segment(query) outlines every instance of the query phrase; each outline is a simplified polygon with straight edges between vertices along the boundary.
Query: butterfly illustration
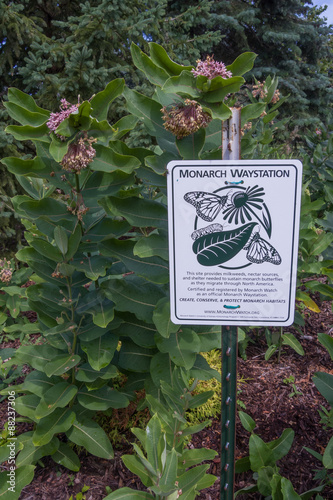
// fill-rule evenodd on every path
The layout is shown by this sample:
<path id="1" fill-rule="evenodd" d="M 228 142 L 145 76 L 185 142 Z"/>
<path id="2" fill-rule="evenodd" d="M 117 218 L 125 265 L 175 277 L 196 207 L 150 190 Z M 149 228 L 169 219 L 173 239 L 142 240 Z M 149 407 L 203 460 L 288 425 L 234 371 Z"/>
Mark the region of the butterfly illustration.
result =
<path id="1" fill-rule="evenodd" d="M 222 197 L 212 193 L 198 191 L 189 192 L 184 195 L 185 200 L 196 208 L 196 212 L 199 217 L 208 222 L 212 222 L 217 216 L 221 210 L 226 204 L 228 200 L 228 195 Z"/>
<path id="2" fill-rule="evenodd" d="M 246 257 L 249 261 L 253 263 L 259 264 L 264 262 L 268 262 L 277 265 L 281 264 L 281 257 L 277 251 L 272 245 L 262 238 L 260 236 L 257 231 L 252 238 L 250 238 L 249 242 L 242 248 L 247 251 Z"/>

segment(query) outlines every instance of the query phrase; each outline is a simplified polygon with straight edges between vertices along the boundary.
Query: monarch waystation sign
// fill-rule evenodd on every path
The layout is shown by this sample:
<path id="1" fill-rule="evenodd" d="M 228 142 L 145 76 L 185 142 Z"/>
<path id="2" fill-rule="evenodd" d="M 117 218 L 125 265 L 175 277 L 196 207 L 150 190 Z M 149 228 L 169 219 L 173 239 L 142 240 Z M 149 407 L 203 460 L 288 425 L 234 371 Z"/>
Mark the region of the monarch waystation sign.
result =
<path id="1" fill-rule="evenodd" d="M 296 160 L 268 160 L 210 161 L 173 161 L 168 164 L 168 192 L 169 226 L 171 317 L 175 324 L 221 324 L 286 326 L 293 323 L 295 298 L 302 171 L 302 164 Z"/>

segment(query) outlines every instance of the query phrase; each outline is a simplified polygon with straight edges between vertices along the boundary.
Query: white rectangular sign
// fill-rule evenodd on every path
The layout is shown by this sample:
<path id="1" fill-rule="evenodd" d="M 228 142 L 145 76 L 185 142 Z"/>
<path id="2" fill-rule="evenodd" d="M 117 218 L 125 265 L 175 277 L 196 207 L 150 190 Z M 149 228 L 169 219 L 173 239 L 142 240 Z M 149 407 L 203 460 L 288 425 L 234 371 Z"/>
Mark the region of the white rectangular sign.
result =
<path id="1" fill-rule="evenodd" d="M 302 174 L 302 164 L 297 160 L 280 160 L 194 161 L 173 161 L 168 164 L 168 193 L 171 317 L 172 321 L 177 324 L 210 325 L 248 325 L 287 326 L 293 323 L 294 315 Z"/>

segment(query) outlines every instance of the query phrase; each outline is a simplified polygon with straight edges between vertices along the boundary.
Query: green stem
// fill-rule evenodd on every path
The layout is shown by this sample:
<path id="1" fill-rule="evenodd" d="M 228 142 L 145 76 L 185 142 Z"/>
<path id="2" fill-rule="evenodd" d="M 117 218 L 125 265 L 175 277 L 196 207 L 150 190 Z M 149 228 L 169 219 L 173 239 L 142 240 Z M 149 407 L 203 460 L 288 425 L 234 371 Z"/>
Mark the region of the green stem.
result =
<path id="1" fill-rule="evenodd" d="M 282 338 L 283 332 L 283 327 L 280 327 L 279 345 L 278 354 L 277 362 L 279 365 L 280 361 L 281 353 L 282 349 L 282 345 L 283 337 Z"/>

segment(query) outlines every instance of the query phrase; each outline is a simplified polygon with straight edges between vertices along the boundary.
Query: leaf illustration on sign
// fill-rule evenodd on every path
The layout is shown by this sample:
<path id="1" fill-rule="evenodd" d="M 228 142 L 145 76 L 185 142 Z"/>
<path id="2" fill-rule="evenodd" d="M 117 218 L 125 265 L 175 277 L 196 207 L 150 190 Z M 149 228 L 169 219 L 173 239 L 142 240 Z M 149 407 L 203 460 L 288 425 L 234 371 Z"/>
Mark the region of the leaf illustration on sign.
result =
<path id="1" fill-rule="evenodd" d="M 238 254 L 240 250 L 242 250 L 250 238 L 252 231 L 256 223 L 249 223 L 241 227 L 223 232 L 217 232 L 199 237 L 193 244 L 193 251 L 197 256 L 198 263 L 205 266 L 214 266 L 222 264 L 228 261 Z"/>
<path id="2" fill-rule="evenodd" d="M 196 212 L 199 217 L 208 222 L 212 222 L 217 216 L 226 204 L 228 200 L 228 195 L 220 196 L 212 193 L 197 191 L 189 192 L 184 195 L 184 200 L 191 204 L 196 208 Z"/>
<path id="3" fill-rule="evenodd" d="M 247 254 L 246 256 L 249 261 L 253 263 L 259 264 L 264 262 L 268 262 L 277 265 L 281 264 L 281 257 L 276 249 L 269 243 L 265 240 L 261 238 L 258 232 L 255 232 L 246 245 L 244 246 L 244 250 L 247 250 Z"/>

